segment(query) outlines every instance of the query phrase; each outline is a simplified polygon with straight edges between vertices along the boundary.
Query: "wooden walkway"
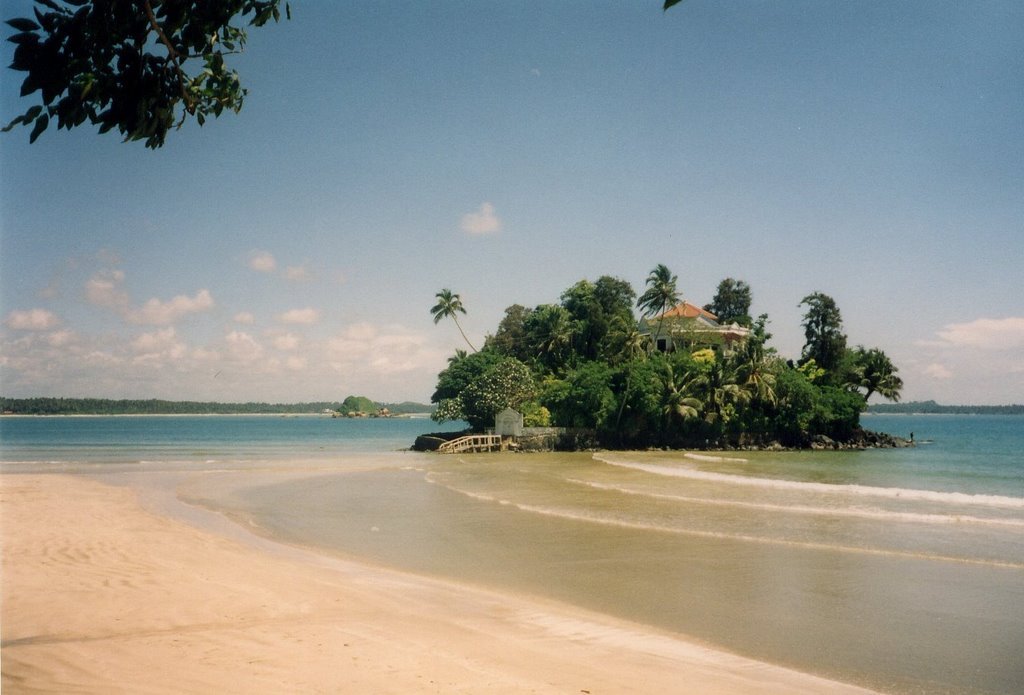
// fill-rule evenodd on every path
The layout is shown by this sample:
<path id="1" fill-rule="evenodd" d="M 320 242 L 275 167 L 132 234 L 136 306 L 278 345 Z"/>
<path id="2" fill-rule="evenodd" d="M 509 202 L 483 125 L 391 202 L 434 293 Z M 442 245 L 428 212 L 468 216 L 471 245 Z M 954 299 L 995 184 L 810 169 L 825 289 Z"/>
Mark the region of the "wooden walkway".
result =
<path id="1" fill-rule="evenodd" d="M 436 451 L 439 453 L 489 452 L 501 450 L 502 438 L 500 435 L 488 435 L 469 435 L 445 442 L 440 445 Z"/>

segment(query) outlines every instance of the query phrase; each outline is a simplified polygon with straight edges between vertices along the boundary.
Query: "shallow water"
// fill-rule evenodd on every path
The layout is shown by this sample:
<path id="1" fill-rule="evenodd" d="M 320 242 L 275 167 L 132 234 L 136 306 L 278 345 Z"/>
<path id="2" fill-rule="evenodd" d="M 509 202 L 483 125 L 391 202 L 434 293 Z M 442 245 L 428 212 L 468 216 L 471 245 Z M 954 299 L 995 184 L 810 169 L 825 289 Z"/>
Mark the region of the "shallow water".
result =
<path id="1" fill-rule="evenodd" d="M 313 545 L 400 568 L 544 596 L 697 637 L 742 654 L 893 692 L 1022 692 L 1024 668 L 1019 657 L 1024 640 L 1024 500 L 998 496 L 970 497 L 958 493 L 876 494 L 868 488 L 739 477 L 700 469 L 681 455 L 615 453 L 598 455 L 481 455 L 441 460 L 428 466 L 313 477 L 242 491 L 214 502 L 251 517 L 264 531 L 287 541 Z"/>
<path id="2" fill-rule="evenodd" d="M 380 430 L 361 440 L 358 425 L 337 421 L 194 423 L 174 418 L 155 427 L 165 435 L 122 440 L 108 434 L 125 426 L 104 422 L 83 455 L 79 448 L 84 435 L 38 435 L 35 445 L 22 436 L 15 458 L 8 456 L 9 426 L 1 421 L 6 472 L 37 469 L 102 473 L 112 480 L 174 480 L 183 498 L 225 512 L 273 538 L 422 573 L 551 598 L 681 633 L 738 653 L 886 691 L 902 693 L 1024 693 L 1024 449 L 1024 418 L 888 417 L 865 418 L 867 425 L 905 436 L 914 430 L 919 447 L 903 450 L 760 453 L 615 452 L 580 454 L 438 456 L 388 453 L 379 443 L 410 432 Z"/>

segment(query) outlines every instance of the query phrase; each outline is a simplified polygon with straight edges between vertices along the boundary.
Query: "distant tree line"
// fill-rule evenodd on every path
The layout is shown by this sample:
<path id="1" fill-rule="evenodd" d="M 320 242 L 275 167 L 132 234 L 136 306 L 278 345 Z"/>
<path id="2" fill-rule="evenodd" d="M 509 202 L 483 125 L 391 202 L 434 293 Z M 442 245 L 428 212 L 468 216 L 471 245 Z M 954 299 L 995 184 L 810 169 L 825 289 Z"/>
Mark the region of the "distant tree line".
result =
<path id="1" fill-rule="evenodd" d="M 457 350 L 439 376 L 432 400 L 437 406 L 435 421 L 464 420 L 479 431 L 494 424 L 494 414 L 509 406 L 523 412 L 525 425 L 594 429 L 601 444 L 610 447 L 678 446 L 687 447 L 767 446 L 775 443 L 791 447 L 813 446 L 826 437 L 838 442 L 855 442 L 863 433 L 858 419 L 872 395 L 898 401 L 902 384 L 897 369 L 881 349 L 849 346 L 839 310 L 833 298 L 816 291 L 801 301 L 806 342 L 799 359 L 785 359 L 769 344 L 768 315 L 751 318 L 752 291 L 748 284 L 729 277 L 722 281 L 712 302 L 704 307 L 726 325 L 738 324 L 750 330 L 747 339 L 731 347 L 700 345 L 660 349 L 658 339 L 672 330 L 662 315 L 682 302 L 677 276 L 660 263 L 650 273 L 640 296 L 627 281 L 611 276 L 579 281 L 561 294 L 558 302 L 531 307 L 513 304 L 479 351 Z M 431 310 L 436 322 L 466 312 L 458 295 L 445 288 Z"/>
<path id="2" fill-rule="evenodd" d="M 305 414 L 344 410 L 344 402 L 266 403 L 262 402 L 229 403 L 188 401 L 175 401 L 155 399 L 128 399 L 68 398 L 50 397 L 16 398 L 0 397 L 0 412 L 7 414 L 37 415 L 115 415 L 152 414 Z M 393 414 L 423 413 L 433 411 L 433 406 L 411 402 L 374 404 L 374 410 L 385 407 Z"/>
<path id="3" fill-rule="evenodd" d="M 868 412 L 882 414 L 957 414 L 980 415 L 1024 415 L 1024 404 L 1002 405 L 941 405 L 932 400 L 926 401 L 915 401 L 899 403 L 874 404 L 868 407 Z"/>

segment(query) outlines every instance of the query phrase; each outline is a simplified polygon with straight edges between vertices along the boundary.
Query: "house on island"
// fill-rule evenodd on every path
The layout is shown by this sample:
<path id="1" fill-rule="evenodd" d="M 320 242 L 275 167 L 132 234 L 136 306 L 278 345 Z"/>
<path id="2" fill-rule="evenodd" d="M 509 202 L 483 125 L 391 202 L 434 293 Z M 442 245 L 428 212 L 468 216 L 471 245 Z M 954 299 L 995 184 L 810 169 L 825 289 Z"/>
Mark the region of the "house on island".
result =
<path id="1" fill-rule="evenodd" d="M 649 318 L 641 319 L 638 327 L 640 334 L 651 338 L 650 351 L 670 352 L 679 349 L 695 350 L 709 348 L 719 352 L 728 353 L 750 336 L 750 329 L 733 322 L 729 325 L 722 325 L 714 314 L 688 302 L 683 302 L 660 315 Z"/>

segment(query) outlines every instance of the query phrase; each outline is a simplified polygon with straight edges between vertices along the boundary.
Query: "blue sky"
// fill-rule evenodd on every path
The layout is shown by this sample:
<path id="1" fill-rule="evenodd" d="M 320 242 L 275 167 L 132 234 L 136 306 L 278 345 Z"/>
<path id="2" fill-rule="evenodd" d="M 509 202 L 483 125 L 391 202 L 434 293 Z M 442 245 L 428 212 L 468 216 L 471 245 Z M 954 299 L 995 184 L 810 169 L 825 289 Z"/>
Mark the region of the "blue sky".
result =
<path id="1" fill-rule="evenodd" d="M 663 262 L 677 274 L 685 299 L 706 304 L 722 277 L 744 279 L 754 290 L 754 313 L 767 312 L 779 352 L 795 358 L 803 344 L 800 299 L 817 290 L 837 299 L 851 343 L 883 348 L 901 368 L 905 400 L 933 398 L 944 403 L 1024 403 L 1024 51 L 1024 4 L 1016 2 L 688 1 L 663 14 L 659 2 L 292 2 L 291 21 L 252 30 L 246 53 L 233 62 L 250 94 L 241 113 L 182 128 L 157 152 L 91 130 L 47 131 L 30 147 L 27 128 L 0 137 L 0 392 L 9 396 L 46 395 L 262 401 L 338 400 L 353 392 L 381 400 L 428 400 L 437 374 L 462 339 L 450 321 L 435 326 L 429 313 L 436 292 L 447 287 L 460 294 L 469 313 L 461 322 L 473 341 L 494 330 L 507 305 L 551 303 L 576 280 L 610 274 L 625 278 L 640 292 L 649 269 Z M 6 122 L 35 102 L 17 97 L 21 76 L 5 68 L 0 75 L 0 117 Z M 4 17 L 26 15 L 28 3 L 5 2 Z"/>

